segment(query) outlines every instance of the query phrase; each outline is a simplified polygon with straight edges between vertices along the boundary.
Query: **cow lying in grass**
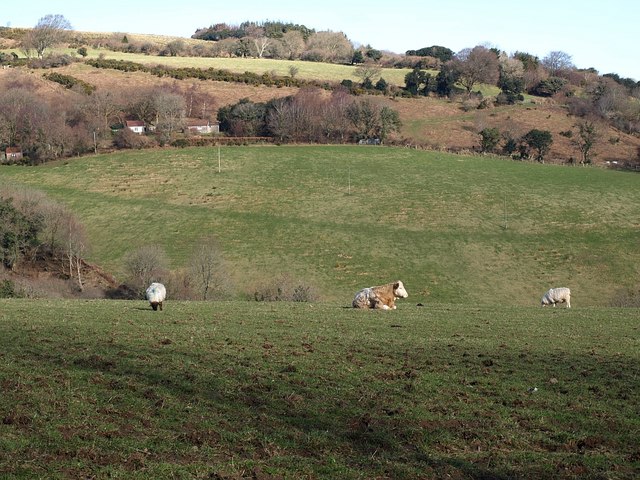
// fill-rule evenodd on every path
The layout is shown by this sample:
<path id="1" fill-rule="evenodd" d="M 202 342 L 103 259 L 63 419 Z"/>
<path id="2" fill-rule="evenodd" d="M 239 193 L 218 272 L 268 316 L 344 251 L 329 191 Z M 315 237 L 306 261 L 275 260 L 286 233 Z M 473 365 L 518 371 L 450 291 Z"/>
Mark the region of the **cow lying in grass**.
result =
<path id="1" fill-rule="evenodd" d="M 400 280 L 389 284 L 365 288 L 356 293 L 352 303 L 353 308 L 376 309 L 396 309 L 395 300 L 399 298 L 407 298 L 408 294 Z"/>
<path id="2" fill-rule="evenodd" d="M 153 283 L 146 289 L 146 297 L 150 304 L 153 310 L 155 311 L 159 308 L 162 312 L 163 306 L 163 302 L 166 298 L 166 290 L 164 285 L 160 283 Z"/>
<path id="3" fill-rule="evenodd" d="M 552 305 L 555 307 L 557 303 L 567 303 L 567 308 L 571 308 L 570 297 L 571 293 L 569 288 L 560 287 L 562 288 L 552 288 L 547 291 L 544 295 L 541 300 L 541 304 L 543 307 L 548 305 Z"/>

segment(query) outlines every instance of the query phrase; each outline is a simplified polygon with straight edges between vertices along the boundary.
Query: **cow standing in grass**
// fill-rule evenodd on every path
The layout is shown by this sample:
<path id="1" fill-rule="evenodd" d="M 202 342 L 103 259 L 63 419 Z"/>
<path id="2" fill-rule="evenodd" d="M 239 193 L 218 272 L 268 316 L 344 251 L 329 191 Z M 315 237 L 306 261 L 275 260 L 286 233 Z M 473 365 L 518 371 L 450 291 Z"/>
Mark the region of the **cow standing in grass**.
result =
<path id="1" fill-rule="evenodd" d="M 570 297 L 571 295 L 570 288 L 561 287 L 559 288 L 552 288 L 547 291 L 544 295 L 541 300 L 541 304 L 543 307 L 548 305 L 552 305 L 555 307 L 557 303 L 566 303 L 566 308 L 571 308 Z"/>
<path id="2" fill-rule="evenodd" d="M 356 293 L 352 303 L 353 308 L 374 309 L 396 309 L 395 300 L 399 298 L 407 298 L 408 294 L 401 280 L 388 284 L 365 288 Z"/>
<path id="3" fill-rule="evenodd" d="M 166 290 L 164 285 L 160 283 L 153 283 L 146 289 L 146 297 L 150 304 L 153 310 L 155 311 L 159 308 L 162 312 L 163 306 L 163 302 L 166 298 Z"/>

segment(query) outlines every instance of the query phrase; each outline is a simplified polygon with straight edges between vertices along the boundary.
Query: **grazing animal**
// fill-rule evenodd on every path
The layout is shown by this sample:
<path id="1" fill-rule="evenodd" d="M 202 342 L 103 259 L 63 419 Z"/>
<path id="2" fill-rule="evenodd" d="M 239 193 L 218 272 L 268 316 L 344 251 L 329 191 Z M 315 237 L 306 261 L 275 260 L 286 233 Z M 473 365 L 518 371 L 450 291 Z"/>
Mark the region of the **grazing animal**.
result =
<path id="1" fill-rule="evenodd" d="M 571 308 L 570 297 L 571 293 L 569 288 L 560 287 L 562 288 L 552 288 L 547 291 L 543 296 L 541 300 L 541 304 L 543 307 L 548 305 L 552 305 L 555 307 L 557 303 L 565 303 L 567 304 L 566 308 Z"/>
<path id="2" fill-rule="evenodd" d="M 150 304 L 153 310 L 155 311 L 159 308 L 162 312 L 163 306 L 163 302 L 166 298 L 166 290 L 163 284 L 154 282 L 147 288 L 146 293 L 146 297 Z"/>
<path id="3" fill-rule="evenodd" d="M 407 298 L 408 294 L 401 280 L 396 282 L 390 283 L 384 285 L 365 288 L 356 293 L 352 303 L 353 308 L 376 309 L 396 309 L 395 300 L 399 298 Z"/>

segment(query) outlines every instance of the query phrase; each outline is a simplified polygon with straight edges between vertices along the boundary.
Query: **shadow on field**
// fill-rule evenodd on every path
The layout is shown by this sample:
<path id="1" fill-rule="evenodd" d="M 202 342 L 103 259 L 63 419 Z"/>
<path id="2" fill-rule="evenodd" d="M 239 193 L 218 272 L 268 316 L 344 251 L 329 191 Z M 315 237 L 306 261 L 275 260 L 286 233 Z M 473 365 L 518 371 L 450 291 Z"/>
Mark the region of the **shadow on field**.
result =
<path id="1" fill-rule="evenodd" d="M 203 447 L 217 445 L 231 457 L 271 464 L 278 451 L 302 458 L 313 458 L 313 464 L 323 464 L 328 456 L 350 469 L 372 477 L 411 478 L 418 472 L 426 478 L 466 478 L 479 480 L 525 478 L 524 472 L 504 466 L 491 468 L 491 452 L 501 441 L 501 428 L 484 423 L 498 422 L 490 415 L 483 419 L 426 422 L 412 414 L 417 406 L 445 419 L 455 411 L 455 405 L 479 405 L 479 409 L 510 408 L 515 412 L 527 406 L 519 392 L 503 399 L 468 378 L 489 378 L 508 364 L 508 371 L 495 381 L 535 368 L 554 376 L 593 378 L 595 393 L 621 396 L 630 393 L 622 388 L 639 373 L 621 362 L 610 363 L 588 356 L 577 358 L 495 351 L 488 360 L 482 352 L 455 351 L 455 345 L 440 346 L 426 351 L 406 352 L 401 359 L 384 356 L 392 353 L 364 350 L 358 345 L 346 345 L 335 367 L 342 374 L 292 365 L 288 354 L 281 359 L 271 352 L 279 347 L 266 343 L 253 349 L 229 339 L 207 348 L 191 349 L 186 339 L 159 338 L 155 334 L 145 338 L 138 347 L 110 338 L 96 345 L 73 342 L 42 345 L 42 351 L 31 355 L 43 364 L 38 372 L 55 365 L 57 369 L 79 372 L 96 394 L 95 417 L 86 421 L 100 425 L 102 412 L 128 412 L 127 429 L 122 432 L 155 437 L 176 447 L 175 460 L 207 462 Z M 430 397 L 416 386 L 421 378 L 442 375 L 460 378 L 460 384 L 450 398 Z M 388 362 L 389 368 L 358 375 L 362 362 Z M 552 451 L 573 448 L 571 444 L 544 446 Z M 523 413 L 520 427 L 536 429 Z M 457 457 L 448 454 L 448 441 L 456 445 Z M 476 463 L 460 459 L 466 453 L 477 459 Z M 304 347 L 306 356 L 315 354 L 312 346 Z M 562 366 L 571 366 L 568 376 Z M 559 391 L 560 398 L 571 393 Z M 458 358 L 452 368 L 451 358 Z M 84 388 L 79 383 L 73 390 Z"/>

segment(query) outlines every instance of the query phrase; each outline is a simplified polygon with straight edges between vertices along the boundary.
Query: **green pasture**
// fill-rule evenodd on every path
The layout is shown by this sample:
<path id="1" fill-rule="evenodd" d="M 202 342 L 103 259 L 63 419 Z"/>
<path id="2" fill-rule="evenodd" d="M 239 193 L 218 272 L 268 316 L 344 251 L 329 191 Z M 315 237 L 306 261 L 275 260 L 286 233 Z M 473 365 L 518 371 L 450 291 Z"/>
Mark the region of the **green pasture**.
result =
<path id="1" fill-rule="evenodd" d="M 86 301 L 0 299 L 0 477 L 10 479 L 124 478 L 305 479 L 552 479 L 631 479 L 640 476 L 639 342 L 637 317 L 632 309 L 598 308 L 546 309 L 530 307 L 431 304 L 421 308 L 405 300 L 395 311 L 367 311 L 344 308 L 341 303 L 167 302 L 164 311 L 153 312 L 145 301 Z"/>
<path id="2" fill-rule="evenodd" d="M 256 281 L 284 274 L 317 287 L 325 300 L 349 303 L 356 289 L 402 278 L 410 294 L 408 302 L 438 302 L 472 304 L 536 305 L 549 287 L 566 286 L 572 288 L 574 306 L 607 306 L 617 290 L 638 285 L 640 258 L 638 222 L 640 177 L 635 173 L 551 165 L 396 148 L 345 146 L 253 146 L 171 149 L 123 152 L 68 160 L 35 167 L 3 166 L 0 170 L 0 182 L 42 190 L 74 211 L 87 229 L 91 245 L 89 259 L 122 279 L 125 254 L 138 247 L 157 244 L 166 250 L 175 270 L 183 267 L 200 237 L 217 236 L 239 292 L 247 292 Z"/>
<path id="3" fill-rule="evenodd" d="M 164 65 L 175 68 L 195 68 L 206 69 L 210 68 L 226 70 L 236 73 L 252 72 L 261 75 L 265 73 L 286 77 L 290 76 L 292 67 L 297 69 L 296 78 L 321 81 L 339 82 L 345 79 L 359 82 L 363 80 L 353 74 L 358 66 L 294 60 L 282 60 L 262 58 L 185 57 L 153 56 L 137 53 L 127 53 L 101 49 L 87 48 L 87 59 L 94 59 L 100 56 L 106 59 L 121 60 L 139 63 L 145 65 Z M 404 76 L 412 70 L 411 69 L 382 68 L 380 76 L 392 85 L 405 86 Z M 77 56 L 76 49 L 56 49 L 57 52 Z M 24 56 L 17 50 L 1 50 L 6 53 L 14 52 L 21 56 Z"/>

